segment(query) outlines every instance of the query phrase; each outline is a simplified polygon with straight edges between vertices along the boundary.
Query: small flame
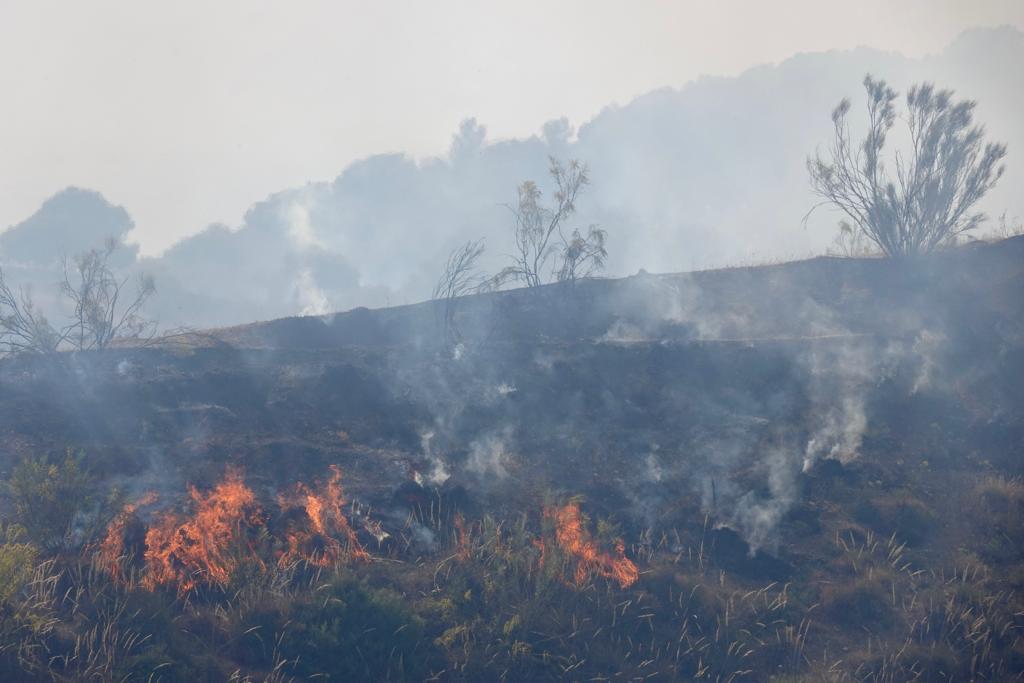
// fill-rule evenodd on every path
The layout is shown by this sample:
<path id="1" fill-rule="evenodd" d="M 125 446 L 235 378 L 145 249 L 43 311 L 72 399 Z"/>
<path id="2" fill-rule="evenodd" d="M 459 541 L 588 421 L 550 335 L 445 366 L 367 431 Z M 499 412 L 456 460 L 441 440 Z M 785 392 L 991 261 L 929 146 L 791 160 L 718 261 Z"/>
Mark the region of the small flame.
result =
<path id="1" fill-rule="evenodd" d="M 279 499 L 282 510 L 301 508 L 305 513 L 307 524 L 295 525 L 286 535 L 288 548 L 278 560 L 282 567 L 298 559 L 320 567 L 335 566 L 341 562 L 345 550 L 341 541 L 346 541 L 349 554 L 356 559 L 369 559 L 369 555 L 361 545 L 343 510 L 347 502 L 341 484 L 342 474 L 339 466 L 331 465 L 331 474 L 326 485 L 319 491 L 312 490 L 301 482 L 296 484 L 294 492 Z"/>
<path id="2" fill-rule="evenodd" d="M 175 513 L 166 513 L 146 532 L 146 573 L 142 585 L 151 590 L 164 585 L 176 586 L 179 594 L 185 594 L 196 588 L 200 582 L 213 586 L 225 587 L 241 560 L 239 546 L 246 530 L 263 525 L 261 511 L 252 490 L 246 486 L 241 469 L 229 467 L 223 480 L 212 491 L 205 495 L 190 485 L 193 508 L 193 516 L 183 521 Z M 256 557 L 250 546 L 248 555 Z"/>
<path id="3" fill-rule="evenodd" d="M 614 554 L 602 553 L 583 527 L 582 517 L 578 503 L 571 502 L 563 506 L 554 506 L 545 508 L 544 515 L 555 524 L 555 539 L 559 548 L 576 560 L 575 581 L 576 585 L 582 587 L 592 574 L 617 581 L 621 587 L 626 588 L 637 581 L 639 574 L 637 566 L 625 556 L 625 548 L 621 539 L 617 540 Z M 541 545 L 542 558 L 546 547 Z"/>
<path id="4" fill-rule="evenodd" d="M 128 581 L 125 571 L 124 563 L 126 555 L 130 554 L 130 541 L 129 537 L 131 528 L 136 525 L 141 529 L 141 522 L 138 518 L 137 509 L 153 504 L 158 498 L 158 494 L 154 492 L 148 492 L 142 498 L 132 503 L 126 503 L 109 525 L 103 540 L 99 545 L 97 551 L 98 564 L 108 572 L 115 583 L 124 584 Z"/>

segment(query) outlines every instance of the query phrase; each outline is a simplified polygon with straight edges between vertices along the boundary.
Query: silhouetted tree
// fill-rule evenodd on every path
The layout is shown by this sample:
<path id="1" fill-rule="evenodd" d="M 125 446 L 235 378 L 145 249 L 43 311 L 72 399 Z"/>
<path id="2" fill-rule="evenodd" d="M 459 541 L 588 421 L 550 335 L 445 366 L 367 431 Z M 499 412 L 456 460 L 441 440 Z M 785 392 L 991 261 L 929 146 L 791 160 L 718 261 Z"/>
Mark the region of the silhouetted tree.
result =
<path id="1" fill-rule="evenodd" d="M 69 346 L 77 350 L 105 349 L 117 338 L 126 338 L 148 341 L 155 337 L 156 322 L 143 316 L 142 307 L 155 292 L 154 281 L 149 275 L 139 274 L 134 289 L 128 287 L 129 278 L 116 276 L 109 264 L 110 258 L 118 246 L 117 240 L 109 240 L 103 249 L 94 249 L 64 261 L 64 278 L 59 291 L 72 304 L 71 320 L 62 327 L 55 327 L 35 304 L 28 288 L 13 289 L 6 281 L 0 269 L 0 350 L 10 353 L 53 353 Z"/>
<path id="2" fill-rule="evenodd" d="M 562 243 L 559 252 L 559 258 L 561 265 L 557 274 L 557 279 L 562 282 L 570 282 L 589 277 L 604 267 L 607 254 L 605 243 L 607 235 L 606 231 L 595 226 L 590 226 L 585 237 L 575 228 L 570 238 Z"/>
<path id="3" fill-rule="evenodd" d="M 31 292 L 28 288 L 21 288 L 15 292 L 6 281 L 0 268 L 0 350 L 10 354 L 27 353 L 46 354 L 56 352 L 64 339 L 63 334 L 52 326 L 44 315 L 33 303 Z"/>
<path id="4" fill-rule="evenodd" d="M 977 227 L 986 217 L 972 208 L 997 182 L 1005 169 L 1000 163 L 1006 153 L 1006 145 L 984 142 L 984 126 L 973 124 L 974 101 L 954 101 L 952 90 L 938 90 L 930 83 L 912 86 L 906 95 L 908 129 L 911 146 L 909 155 L 894 155 L 895 173 L 890 175 L 883 162 L 884 145 L 897 117 L 894 102 L 898 94 L 883 81 L 866 76 L 863 83 L 868 95 L 868 131 L 862 143 L 853 143 L 847 120 L 851 102 L 846 98 L 833 110 L 834 139 L 828 154 L 823 158 L 820 154 L 808 159 L 811 187 L 828 204 L 834 205 L 846 214 L 858 230 L 888 256 L 905 256 L 926 253 Z"/>
<path id="5" fill-rule="evenodd" d="M 496 286 L 511 281 L 523 282 L 527 287 L 537 287 L 544 283 L 545 275 L 549 273 L 560 281 L 586 277 L 604 266 L 606 232 L 591 225 L 585 236 L 575 229 L 567 239 L 563 231 L 565 221 L 576 211 L 576 200 L 589 181 L 587 166 L 574 159 L 566 165 L 551 157 L 549 171 L 555 182 L 554 205 L 549 208 L 542 203 L 542 193 L 533 181 L 525 181 L 519 186 L 517 203 L 509 207 L 514 217 L 513 234 L 516 247 L 512 264 L 501 271 L 494 279 Z"/>
<path id="6" fill-rule="evenodd" d="M 105 349 L 116 338 L 152 339 L 157 324 L 141 315 L 142 306 L 155 292 L 154 281 L 149 275 L 139 274 L 134 292 L 127 289 L 128 277 L 120 278 L 114 274 L 108 264 L 110 257 L 119 244 L 110 239 L 103 249 L 94 249 L 74 257 L 71 262 L 64 260 L 64 279 L 60 290 L 74 305 L 73 319 L 66 336 L 78 350 Z"/>
<path id="7" fill-rule="evenodd" d="M 487 281 L 486 276 L 477 271 L 475 263 L 484 250 L 483 239 L 467 242 L 450 253 L 443 271 L 432 293 L 432 299 L 441 307 L 440 314 L 444 340 L 446 345 L 455 345 L 461 341 L 461 334 L 457 326 L 456 313 L 458 298 L 479 291 Z"/>

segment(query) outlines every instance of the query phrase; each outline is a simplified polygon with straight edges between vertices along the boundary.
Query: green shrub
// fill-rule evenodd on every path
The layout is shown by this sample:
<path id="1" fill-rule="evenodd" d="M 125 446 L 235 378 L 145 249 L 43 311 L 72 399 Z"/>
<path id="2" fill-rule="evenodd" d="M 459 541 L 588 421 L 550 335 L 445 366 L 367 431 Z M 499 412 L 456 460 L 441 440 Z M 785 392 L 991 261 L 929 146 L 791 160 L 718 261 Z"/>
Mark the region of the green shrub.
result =
<path id="1" fill-rule="evenodd" d="M 27 458 L 14 467 L 8 486 L 8 490 L 18 522 L 27 530 L 29 538 L 44 549 L 66 548 L 70 543 L 76 518 L 92 504 L 93 478 L 81 468 L 81 458 L 68 451 L 63 460 L 57 463 L 51 463 L 41 458 Z"/>
<path id="2" fill-rule="evenodd" d="M 46 641 L 54 626 L 53 611 L 56 577 L 51 573 L 52 562 L 36 563 L 37 549 L 22 541 L 25 529 L 11 524 L 3 530 L 0 546 L 0 680 L 30 680 L 45 667 Z"/>
<path id="3" fill-rule="evenodd" d="M 34 568 L 37 555 L 37 549 L 28 543 L 20 542 L 25 532 L 24 528 L 17 525 L 9 525 L 2 533 L 4 540 L 0 547 L 0 606 L 8 606 L 12 600 L 24 587 L 31 577 Z"/>
<path id="4" fill-rule="evenodd" d="M 976 484 L 965 506 L 966 517 L 971 527 L 971 544 L 986 561 L 998 564 L 1014 564 L 1024 557 L 1024 484 L 1019 479 L 996 476 L 986 476 Z"/>
<path id="5" fill-rule="evenodd" d="M 431 654 L 427 641 L 423 638 L 424 622 L 410 611 L 400 594 L 387 590 L 370 590 L 354 580 L 344 580 L 293 606 L 288 615 L 288 624 L 279 624 L 280 642 L 277 655 L 289 661 L 288 673 L 304 677 L 326 675 L 331 680 L 422 680 L 430 676 L 430 663 L 436 671 L 444 667 Z"/>

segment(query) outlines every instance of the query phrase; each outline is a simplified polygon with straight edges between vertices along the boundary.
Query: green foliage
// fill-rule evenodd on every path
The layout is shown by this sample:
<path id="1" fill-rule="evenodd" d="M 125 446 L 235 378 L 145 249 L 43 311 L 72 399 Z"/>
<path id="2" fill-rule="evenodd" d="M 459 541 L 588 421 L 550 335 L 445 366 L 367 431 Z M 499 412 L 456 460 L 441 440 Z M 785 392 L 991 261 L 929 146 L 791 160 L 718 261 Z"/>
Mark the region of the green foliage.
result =
<path id="1" fill-rule="evenodd" d="M 410 611 L 402 595 L 392 590 L 368 588 L 355 580 L 343 580 L 325 587 L 310 600 L 300 600 L 288 610 L 288 624 L 278 624 L 275 630 L 282 634 L 278 646 L 279 655 L 291 663 L 286 670 L 302 677 L 327 676 L 332 680 L 403 680 L 418 681 L 428 677 L 431 663 L 438 669 L 444 666 L 423 643 L 424 621 Z"/>
<path id="2" fill-rule="evenodd" d="M 3 534 L 4 541 L 0 546 L 0 605 L 8 605 L 14 597 L 22 591 L 32 574 L 38 552 L 36 548 L 29 544 L 20 541 L 25 532 L 24 528 L 17 525 L 8 525 Z"/>
<path id="3" fill-rule="evenodd" d="M 1019 479 L 990 476 L 978 481 L 968 499 L 964 511 L 971 533 L 971 544 L 986 561 L 1001 564 L 1012 564 L 1024 557 L 1024 485 Z"/>
<path id="4" fill-rule="evenodd" d="M 26 529 L 31 540 L 47 550 L 65 547 L 70 543 L 74 524 L 78 515 L 86 510 L 92 501 L 94 484 L 91 476 L 81 468 L 81 456 L 68 451 L 62 461 L 53 464 L 42 458 L 27 458 L 14 467 L 8 486 L 8 492 L 12 502 L 16 519 Z"/>
<path id="5" fill-rule="evenodd" d="M 53 561 L 37 563 L 38 549 L 22 541 L 24 529 L 15 525 L 8 525 L 3 531 L 3 541 L 0 545 L 0 680 L 18 680 L 27 678 L 44 669 L 47 642 L 56 622 L 54 615 L 56 576 L 53 572 Z"/>

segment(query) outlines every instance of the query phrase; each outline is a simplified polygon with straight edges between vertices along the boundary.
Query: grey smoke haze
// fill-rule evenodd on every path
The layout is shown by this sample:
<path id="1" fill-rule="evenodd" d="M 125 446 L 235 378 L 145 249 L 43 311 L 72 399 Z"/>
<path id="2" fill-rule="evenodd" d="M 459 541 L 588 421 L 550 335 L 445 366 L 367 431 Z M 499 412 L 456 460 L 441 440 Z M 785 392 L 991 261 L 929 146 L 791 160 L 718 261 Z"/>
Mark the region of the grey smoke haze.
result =
<path id="1" fill-rule="evenodd" d="M 753 68 L 734 78 L 702 78 L 683 87 L 658 89 L 620 106 L 611 105 L 575 129 L 565 118 L 546 122 L 535 137 L 494 141 L 486 132 L 487 121 L 466 120 L 453 137 L 448 155 L 418 161 L 404 154 L 375 155 L 347 166 L 334 180 L 285 189 L 250 207 L 241 226 L 212 225 L 154 258 L 138 258 L 131 248 L 121 258 L 155 275 L 159 292 L 152 310 L 165 326 L 230 324 L 297 314 L 320 314 L 362 306 L 374 307 L 426 299 L 448 252 L 464 240 L 484 237 L 488 248 L 482 266 L 496 271 L 512 248 L 508 209 L 519 181 L 535 178 L 547 192 L 547 156 L 586 160 L 594 180 L 580 203 L 573 225 L 599 224 L 609 232 L 608 275 L 678 271 L 822 253 L 833 238 L 837 214 L 819 210 L 804 227 L 800 220 L 815 200 L 808 190 L 804 159 L 829 140 L 831 107 L 844 95 L 859 103 L 861 78 L 869 71 L 903 90 L 912 83 L 928 79 L 979 101 L 977 115 L 993 139 L 1009 143 L 1008 172 L 982 207 L 991 215 L 1024 216 L 1024 204 L 1016 191 L 1022 172 L 1017 150 L 1024 149 L 1022 74 L 1010 65 L 1024 64 L 1024 33 L 1008 27 L 968 31 L 939 54 L 916 59 L 865 48 L 799 55 L 776 65 Z M 88 190 L 65 190 L 46 202 L 37 213 L 0 235 L 0 260 L 13 282 L 30 281 L 38 293 L 54 287 L 60 253 L 75 253 L 110 236 L 124 237 L 132 228 L 131 207 L 115 207 Z"/>

